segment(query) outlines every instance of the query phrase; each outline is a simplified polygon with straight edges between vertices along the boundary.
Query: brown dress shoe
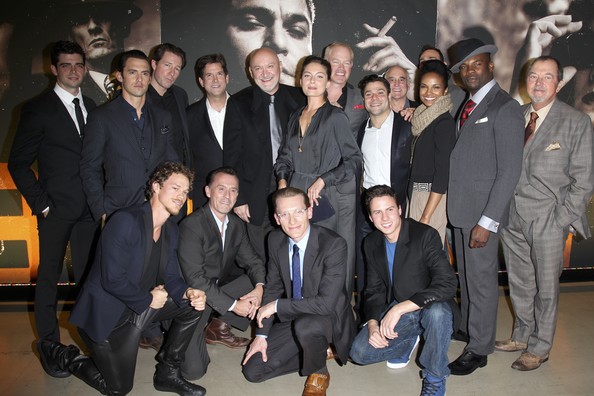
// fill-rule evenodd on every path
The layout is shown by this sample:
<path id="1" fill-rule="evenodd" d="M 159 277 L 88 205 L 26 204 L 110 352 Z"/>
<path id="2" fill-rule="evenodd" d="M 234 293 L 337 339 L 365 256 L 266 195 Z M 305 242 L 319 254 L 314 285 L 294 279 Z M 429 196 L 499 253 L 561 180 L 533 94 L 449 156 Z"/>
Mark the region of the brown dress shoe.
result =
<path id="1" fill-rule="evenodd" d="M 527 346 L 527 344 L 522 342 L 516 341 L 510 338 L 510 339 L 495 342 L 495 349 L 499 351 L 510 352 L 521 351 L 526 350 Z"/>
<path id="2" fill-rule="evenodd" d="M 303 396 L 326 396 L 326 391 L 329 386 L 330 380 L 330 373 L 323 374 L 315 373 L 310 375 L 309 375 L 306 381 L 302 395 Z"/>
<path id="3" fill-rule="evenodd" d="M 139 343 L 139 347 L 145 349 L 149 349 L 151 348 L 158 352 L 159 352 L 162 346 L 164 339 L 162 335 L 161 336 L 153 337 L 141 337 Z"/>
<path id="4" fill-rule="evenodd" d="M 517 360 L 513 362 L 511 366 L 514 369 L 521 371 L 527 371 L 534 370 L 540 367 L 540 365 L 548 360 L 549 354 L 543 356 L 539 356 L 531 353 L 527 351 L 524 351 Z"/>
<path id="5" fill-rule="evenodd" d="M 231 328 L 228 324 L 216 318 L 213 318 L 209 325 L 205 329 L 205 339 L 207 344 L 220 344 L 228 347 L 234 349 L 244 348 L 250 344 L 250 339 L 242 337 L 238 337 L 232 333 Z"/>

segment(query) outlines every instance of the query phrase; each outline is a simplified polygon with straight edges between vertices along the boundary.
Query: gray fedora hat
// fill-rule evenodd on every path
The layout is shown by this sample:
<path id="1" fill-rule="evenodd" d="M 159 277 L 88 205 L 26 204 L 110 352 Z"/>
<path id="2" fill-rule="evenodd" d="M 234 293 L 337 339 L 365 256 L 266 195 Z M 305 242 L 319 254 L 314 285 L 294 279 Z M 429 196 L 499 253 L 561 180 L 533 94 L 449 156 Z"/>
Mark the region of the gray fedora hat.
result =
<path id="1" fill-rule="evenodd" d="M 462 40 L 452 45 L 448 50 L 450 61 L 455 64 L 450 68 L 451 72 L 455 73 L 459 72 L 460 65 L 468 59 L 479 54 L 486 53 L 492 55 L 497 52 L 497 47 L 491 44 L 487 45 L 480 40 L 475 38 Z"/>

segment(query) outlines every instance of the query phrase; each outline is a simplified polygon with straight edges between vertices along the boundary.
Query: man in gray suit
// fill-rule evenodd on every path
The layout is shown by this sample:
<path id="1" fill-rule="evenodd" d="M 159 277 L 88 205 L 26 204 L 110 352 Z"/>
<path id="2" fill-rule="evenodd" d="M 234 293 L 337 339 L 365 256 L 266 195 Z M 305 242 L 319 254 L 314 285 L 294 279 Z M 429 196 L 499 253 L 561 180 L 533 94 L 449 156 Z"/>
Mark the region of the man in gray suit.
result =
<path id="1" fill-rule="evenodd" d="M 549 358 L 556 325 L 559 294 L 559 279 L 563 266 L 563 252 L 568 231 L 572 228 L 587 238 L 591 236 L 585 212 L 594 188 L 594 173 L 592 167 L 594 152 L 592 127 L 588 116 L 555 98 L 563 85 L 563 70 L 557 59 L 547 56 L 540 56 L 534 60 L 527 75 L 527 90 L 532 103 L 522 106 L 527 124 L 521 176 L 512 201 L 508 225 L 501 232 L 504 256 L 508 270 L 510 293 L 515 315 L 513 332 L 510 339 L 495 342 L 495 349 L 502 351 L 523 351 L 511 367 L 521 371 L 535 370 Z"/>
<path id="2" fill-rule="evenodd" d="M 498 228 L 507 224 L 510 199 L 520 174 L 524 121 L 519 104 L 500 88 L 493 78 L 494 65 L 490 57 L 498 50 L 494 45 L 484 45 L 479 39 L 467 39 L 454 44 L 453 51 L 461 60 L 452 67 L 452 72 L 458 72 L 470 96 L 458 118 L 458 138 L 451 155 L 447 207 L 450 222 L 454 228 L 456 258 L 460 281 L 462 318 L 459 331 L 467 334 L 469 342 L 461 356 L 449 365 L 452 375 L 466 375 L 487 364 L 487 355 L 494 351 L 498 296 Z"/>

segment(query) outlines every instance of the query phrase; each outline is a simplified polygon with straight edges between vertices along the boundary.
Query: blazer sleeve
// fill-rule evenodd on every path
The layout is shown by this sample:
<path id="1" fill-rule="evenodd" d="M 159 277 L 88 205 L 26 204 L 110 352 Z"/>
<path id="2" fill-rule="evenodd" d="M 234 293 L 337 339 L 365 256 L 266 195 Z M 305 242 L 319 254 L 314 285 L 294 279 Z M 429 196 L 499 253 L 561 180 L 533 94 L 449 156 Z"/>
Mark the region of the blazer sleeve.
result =
<path id="1" fill-rule="evenodd" d="M 34 214 L 39 214 L 49 206 L 50 202 L 47 193 L 41 185 L 37 177 L 31 168 L 32 165 L 37 159 L 40 147 L 44 138 L 44 132 L 43 117 L 35 110 L 33 105 L 27 103 L 23 108 L 10 154 L 8 162 L 8 169 L 17 188 L 24 197 Z"/>
<path id="2" fill-rule="evenodd" d="M 107 141 L 107 131 L 101 116 L 96 110 L 89 113 L 85 127 L 85 137 L 83 141 L 82 156 L 80 167 L 80 174 L 85 194 L 94 219 L 99 220 L 106 211 L 104 207 L 104 177 L 103 172 L 104 152 Z"/>
<path id="3" fill-rule="evenodd" d="M 379 322 L 381 320 L 381 316 L 387 305 L 388 290 L 384 281 L 381 276 L 380 271 L 381 265 L 375 257 L 378 252 L 385 252 L 385 247 L 380 246 L 375 232 L 365 237 L 363 248 L 366 261 L 366 283 L 363 295 L 366 311 L 365 313 L 367 321 L 373 319 Z"/>
<path id="4" fill-rule="evenodd" d="M 348 133 L 351 129 L 348 119 L 345 113 L 341 111 L 333 111 L 330 118 L 326 121 L 327 125 L 325 127 L 330 128 L 336 142 L 337 146 L 340 151 L 341 159 L 339 163 L 336 167 L 321 175 L 326 186 L 335 185 L 343 183 L 352 180 L 355 176 L 362 161 L 362 156 L 352 132 Z"/>

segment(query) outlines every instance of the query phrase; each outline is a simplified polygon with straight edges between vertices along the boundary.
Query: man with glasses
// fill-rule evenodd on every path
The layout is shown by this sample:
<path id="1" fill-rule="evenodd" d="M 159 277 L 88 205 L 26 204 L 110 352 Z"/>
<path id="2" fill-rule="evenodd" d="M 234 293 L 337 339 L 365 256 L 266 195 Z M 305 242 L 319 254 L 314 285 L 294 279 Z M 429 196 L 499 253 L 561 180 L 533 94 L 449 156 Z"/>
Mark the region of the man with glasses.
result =
<path id="1" fill-rule="evenodd" d="M 308 376 L 303 395 L 325 395 L 330 378 L 326 365 L 328 343 L 333 343 L 341 365 L 347 362 L 348 350 L 354 334 L 354 323 L 349 299 L 345 287 L 345 281 L 347 249 L 345 241 L 333 231 L 309 223 L 313 212 L 307 195 L 301 190 L 289 187 L 275 191 L 272 198 L 275 209 L 275 218 L 282 230 L 274 230 L 269 237 L 270 252 L 263 304 L 257 315 L 258 329 L 245 357 L 243 372 L 249 382 L 259 382 L 296 371 Z"/>

